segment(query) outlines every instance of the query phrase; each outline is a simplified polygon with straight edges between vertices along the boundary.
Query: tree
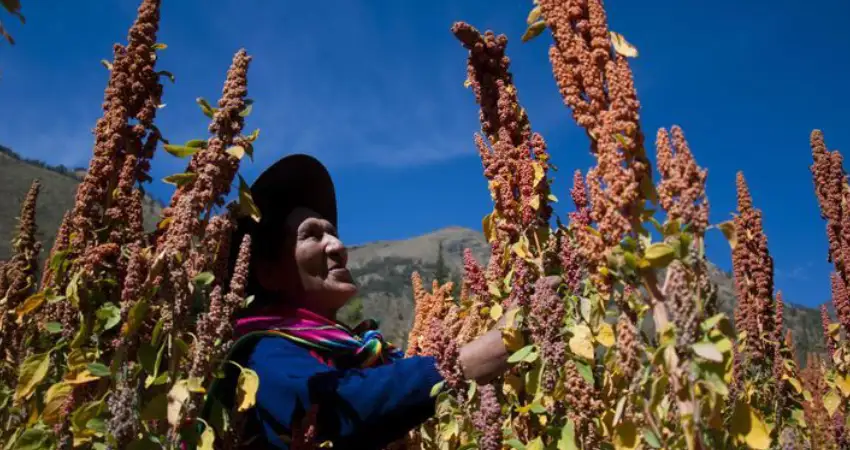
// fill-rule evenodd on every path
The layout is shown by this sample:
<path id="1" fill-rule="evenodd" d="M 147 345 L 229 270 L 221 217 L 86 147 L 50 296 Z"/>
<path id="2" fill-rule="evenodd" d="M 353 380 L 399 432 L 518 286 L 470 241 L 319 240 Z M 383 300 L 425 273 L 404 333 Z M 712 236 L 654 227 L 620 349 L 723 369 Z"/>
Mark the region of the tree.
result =
<path id="1" fill-rule="evenodd" d="M 434 278 L 441 284 L 445 283 L 449 280 L 450 274 L 443 255 L 443 245 L 441 240 L 438 244 L 438 248 L 436 265 L 434 274 Z"/>

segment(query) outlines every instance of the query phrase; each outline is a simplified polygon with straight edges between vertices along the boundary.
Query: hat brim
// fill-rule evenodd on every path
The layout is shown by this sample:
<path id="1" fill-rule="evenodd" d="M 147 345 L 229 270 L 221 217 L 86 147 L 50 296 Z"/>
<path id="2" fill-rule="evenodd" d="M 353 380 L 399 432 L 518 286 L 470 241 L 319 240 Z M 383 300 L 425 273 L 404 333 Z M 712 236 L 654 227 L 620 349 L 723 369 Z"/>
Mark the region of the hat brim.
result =
<path id="1" fill-rule="evenodd" d="M 265 170 L 255 181 L 250 188 L 253 199 L 261 214 L 261 221 L 266 217 L 280 218 L 296 207 L 306 207 L 316 212 L 337 227 L 337 204 L 334 183 L 326 167 L 314 157 L 304 154 L 293 154 L 282 158 Z"/>

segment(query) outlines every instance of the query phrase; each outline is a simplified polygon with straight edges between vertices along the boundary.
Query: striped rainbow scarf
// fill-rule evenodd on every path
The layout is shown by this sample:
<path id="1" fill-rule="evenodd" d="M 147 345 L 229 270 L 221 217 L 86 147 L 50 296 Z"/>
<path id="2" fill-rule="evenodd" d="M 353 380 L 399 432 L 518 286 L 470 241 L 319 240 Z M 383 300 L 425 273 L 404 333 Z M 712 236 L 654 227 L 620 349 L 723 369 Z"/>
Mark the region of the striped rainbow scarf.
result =
<path id="1" fill-rule="evenodd" d="M 385 341 L 374 320 L 366 320 L 354 329 L 302 308 L 270 311 L 263 314 L 241 318 L 236 322 L 234 331 L 237 338 L 256 331 L 281 336 L 309 349 L 313 355 L 338 368 L 364 368 L 382 365 L 403 357 L 403 353 L 391 344 Z"/>

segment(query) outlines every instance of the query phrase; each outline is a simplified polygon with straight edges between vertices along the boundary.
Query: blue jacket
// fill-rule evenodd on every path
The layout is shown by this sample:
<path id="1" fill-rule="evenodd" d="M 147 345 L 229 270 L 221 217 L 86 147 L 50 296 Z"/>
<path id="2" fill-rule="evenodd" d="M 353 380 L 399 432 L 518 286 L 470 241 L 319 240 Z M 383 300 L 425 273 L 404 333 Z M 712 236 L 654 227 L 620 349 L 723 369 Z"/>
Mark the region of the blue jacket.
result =
<path id="1" fill-rule="evenodd" d="M 398 360 L 391 364 L 373 368 L 340 370 L 325 364 L 307 349 L 282 337 L 267 336 L 261 338 L 240 355 L 234 355 L 234 359 L 257 372 L 260 380 L 256 406 L 249 411 L 242 442 L 254 438 L 248 448 L 289 449 L 281 435 L 289 436 L 292 423 L 299 423 L 311 406 L 318 405 L 318 441 L 332 440 L 334 450 L 363 449 L 380 449 L 399 439 L 433 415 L 435 411 L 435 400 L 430 394 L 434 385 L 442 381 L 434 358 L 421 356 Z"/>

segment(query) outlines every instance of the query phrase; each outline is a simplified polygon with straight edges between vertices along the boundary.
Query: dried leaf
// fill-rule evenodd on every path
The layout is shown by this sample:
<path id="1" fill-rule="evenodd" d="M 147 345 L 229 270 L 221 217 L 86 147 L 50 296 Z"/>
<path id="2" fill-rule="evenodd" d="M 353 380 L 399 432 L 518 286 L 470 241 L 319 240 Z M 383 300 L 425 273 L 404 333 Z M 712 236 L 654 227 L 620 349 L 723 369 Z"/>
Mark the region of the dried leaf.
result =
<path id="1" fill-rule="evenodd" d="M 633 58 L 638 56 L 638 52 L 636 48 L 625 39 L 621 34 L 611 31 L 610 34 L 612 44 L 616 52 L 621 55 L 626 57 Z"/>

